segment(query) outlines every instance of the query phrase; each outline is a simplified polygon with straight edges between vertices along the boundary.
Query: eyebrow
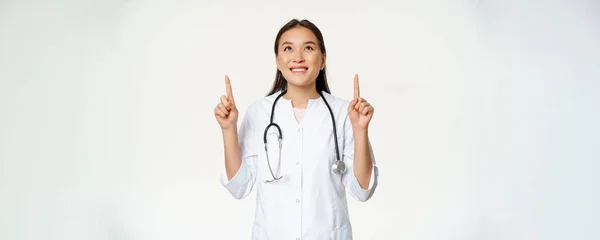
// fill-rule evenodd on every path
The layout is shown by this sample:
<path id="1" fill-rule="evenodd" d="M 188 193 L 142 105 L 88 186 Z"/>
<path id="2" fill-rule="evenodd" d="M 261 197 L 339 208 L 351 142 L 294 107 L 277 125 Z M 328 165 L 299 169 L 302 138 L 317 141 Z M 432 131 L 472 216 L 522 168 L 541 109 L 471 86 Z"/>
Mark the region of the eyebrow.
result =
<path id="1" fill-rule="evenodd" d="M 311 44 L 318 45 L 313 41 L 308 41 L 304 42 L 304 44 Z M 280 45 L 284 45 L 288 44 L 292 45 L 293 43 L 287 41 L 285 42 L 284 42 Z"/>

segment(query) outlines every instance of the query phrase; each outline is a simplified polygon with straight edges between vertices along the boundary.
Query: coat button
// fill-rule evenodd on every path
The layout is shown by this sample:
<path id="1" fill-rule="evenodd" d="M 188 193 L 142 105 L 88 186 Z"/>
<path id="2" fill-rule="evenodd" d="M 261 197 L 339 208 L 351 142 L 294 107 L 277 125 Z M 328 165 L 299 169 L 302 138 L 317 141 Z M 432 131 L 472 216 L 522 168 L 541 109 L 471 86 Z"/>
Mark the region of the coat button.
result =
<path id="1" fill-rule="evenodd" d="M 296 199 L 296 202 L 300 202 L 300 200 L 298 199 Z"/>

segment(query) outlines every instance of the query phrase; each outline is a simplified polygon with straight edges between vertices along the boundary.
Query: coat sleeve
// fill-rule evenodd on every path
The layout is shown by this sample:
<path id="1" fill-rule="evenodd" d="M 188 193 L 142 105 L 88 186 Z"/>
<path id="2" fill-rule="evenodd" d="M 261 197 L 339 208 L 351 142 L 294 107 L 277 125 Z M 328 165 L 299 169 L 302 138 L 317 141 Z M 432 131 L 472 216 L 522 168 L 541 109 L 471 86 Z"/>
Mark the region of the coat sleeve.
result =
<path id="1" fill-rule="evenodd" d="M 245 115 L 238 132 L 238 139 L 241 151 L 242 163 L 237 173 L 229 180 L 228 179 L 225 170 L 222 171 L 220 178 L 221 185 L 225 187 L 234 198 L 239 199 L 245 199 L 251 192 L 255 182 L 257 173 L 256 166 L 257 157 L 256 148 L 252 146 L 256 142 L 254 125 L 252 119 L 252 113 L 250 107 Z"/>
<path id="2" fill-rule="evenodd" d="M 366 189 L 361 187 L 354 173 L 353 165 L 354 157 L 354 136 L 350 120 L 347 115 L 344 122 L 343 154 L 342 158 L 346 166 L 346 172 L 342 176 L 342 182 L 354 198 L 359 201 L 364 202 L 370 199 L 374 193 L 378 185 L 379 171 L 375 161 L 375 156 L 369 139 L 369 149 L 373 166 L 368 188 Z"/>

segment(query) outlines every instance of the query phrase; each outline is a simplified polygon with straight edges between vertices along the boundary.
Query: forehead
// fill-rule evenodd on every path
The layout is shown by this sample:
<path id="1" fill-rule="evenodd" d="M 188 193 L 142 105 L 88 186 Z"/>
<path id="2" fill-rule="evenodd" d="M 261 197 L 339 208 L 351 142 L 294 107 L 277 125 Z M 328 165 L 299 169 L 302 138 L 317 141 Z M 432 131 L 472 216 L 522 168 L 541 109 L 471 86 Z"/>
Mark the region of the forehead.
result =
<path id="1" fill-rule="evenodd" d="M 280 39 L 280 43 L 282 44 L 286 42 L 290 42 L 296 44 L 301 44 L 307 41 L 312 41 L 316 43 L 318 42 L 318 40 L 315 34 L 309 29 L 301 26 L 297 26 L 283 33 Z"/>

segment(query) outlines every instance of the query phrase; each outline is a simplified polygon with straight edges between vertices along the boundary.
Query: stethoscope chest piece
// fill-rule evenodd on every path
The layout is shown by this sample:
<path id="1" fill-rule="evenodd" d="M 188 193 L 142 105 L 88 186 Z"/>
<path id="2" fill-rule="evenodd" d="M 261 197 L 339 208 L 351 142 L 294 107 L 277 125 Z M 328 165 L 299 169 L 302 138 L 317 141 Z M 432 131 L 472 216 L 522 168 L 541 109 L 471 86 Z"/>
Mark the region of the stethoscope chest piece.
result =
<path id="1" fill-rule="evenodd" d="M 345 163 L 343 161 L 337 160 L 332 164 L 332 171 L 337 174 L 343 174 L 346 170 Z"/>

